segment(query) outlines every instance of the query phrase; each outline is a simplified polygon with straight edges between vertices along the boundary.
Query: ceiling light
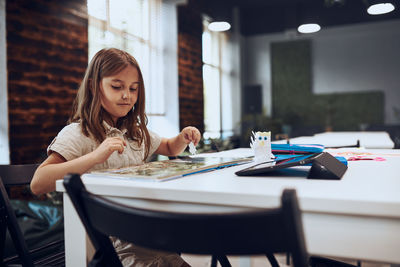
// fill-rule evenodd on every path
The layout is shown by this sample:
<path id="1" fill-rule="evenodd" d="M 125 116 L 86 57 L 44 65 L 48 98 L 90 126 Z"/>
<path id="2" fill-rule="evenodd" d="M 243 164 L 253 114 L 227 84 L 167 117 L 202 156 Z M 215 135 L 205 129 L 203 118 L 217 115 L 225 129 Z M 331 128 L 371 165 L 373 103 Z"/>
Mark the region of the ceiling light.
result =
<path id="1" fill-rule="evenodd" d="M 372 15 L 376 15 L 385 14 L 390 12 L 394 10 L 395 8 L 393 4 L 391 3 L 380 3 L 372 5 L 367 9 L 368 14 Z"/>
<path id="2" fill-rule="evenodd" d="M 298 27 L 298 32 L 303 33 L 313 33 L 318 32 L 321 28 L 319 24 L 314 23 L 311 23 L 307 24 L 303 24 Z"/>
<path id="3" fill-rule="evenodd" d="M 216 22 L 212 22 L 208 25 L 208 29 L 211 31 L 215 31 L 219 32 L 222 31 L 226 31 L 230 29 L 231 27 L 231 25 L 227 22 L 223 21 L 220 21 Z"/>

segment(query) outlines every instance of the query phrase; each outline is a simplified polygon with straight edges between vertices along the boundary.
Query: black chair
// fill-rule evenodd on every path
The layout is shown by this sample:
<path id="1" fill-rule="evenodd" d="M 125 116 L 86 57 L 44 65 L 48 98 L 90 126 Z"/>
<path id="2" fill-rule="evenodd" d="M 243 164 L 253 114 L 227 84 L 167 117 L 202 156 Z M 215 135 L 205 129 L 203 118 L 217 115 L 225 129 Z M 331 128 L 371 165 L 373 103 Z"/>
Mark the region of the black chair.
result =
<path id="1" fill-rule="evenodd" d="M 211 255 L 224 266 L 231 266 L 226 255 L 252 255 L 261 254 L 272 255 L 272 253 L 289 252 L 292 256 L 294 266 L 299 267 L 308 266 L 308 261 L 303 232 L 301 217 L 295 190 L 284 190 L 281 199 L 282 203 L 281 207 L 270 209 L 239 213 L 207 214 L 177 213 L 141 209 L 117 203 L 88 192 L 77 174 L 67 174 L 64 179 L 64 186 L 95 248 L 96 252 L 91 264 L 99 266 L 122 266 L 108 236 L 114 236 L 137 245 L 153 249 L 181 253 Z M 273 265 L 278 266 L 277 261 Z"/>
<path id="2" fill-rule="evenodd" d="M 34 229 L 29 229 L 30 235 L 35 237 L 35 244 L 32 249 L 28 249 L 27 243 L 21 229 L 14 209 L 9 198 L 8 191 L 11 186 L 25 185 L 29 185 L 34 173 L 39 164 L 27 164 L 25 165 L 0 165 L 0 254 L 1 260 L 0 264 L 3 266 L 11 266 L 20 265 L 25 266 L 65 266 L 64 238 L 56 240 L 52 232 L 47 231 L 45 236 L 40 235 L 41 227 L 37 225 L 33 225 Z M 7 228 L 15 248 L 16 255 L 5 255 L 5 248 L 9 248 L 6 243 L 7 237 Z M 46 213 L 47 205 L 40 211 L 39 217 L 46 217 Z M 25 206 L 34 206 L 35 210 L 39 208 L 31 202 Z M 25 216 L 22 221 L 30 221 Z M 40 223 L 46 223 L 46 220 L 41 220 Z M 62 227 L 63 221 L 59 222 Z M 58 234 L 63 236 L 63 232 Z"/>

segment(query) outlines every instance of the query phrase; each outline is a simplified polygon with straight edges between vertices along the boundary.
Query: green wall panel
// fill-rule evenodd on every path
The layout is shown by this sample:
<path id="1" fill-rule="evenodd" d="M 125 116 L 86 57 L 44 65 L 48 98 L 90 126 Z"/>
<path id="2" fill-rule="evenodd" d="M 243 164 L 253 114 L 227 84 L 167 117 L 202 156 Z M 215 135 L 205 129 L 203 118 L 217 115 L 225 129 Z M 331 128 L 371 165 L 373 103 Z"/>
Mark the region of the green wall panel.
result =
<path id="1" fill-rule="evenodd" d="M 289 125 L 294 129 L 304 128 L 323 129 L 330 129 L 338 131 L 355 130 L 359 130 L 360 124 L 376 124 L 383 123 L 384 113 L 384 93 L 379 91 L 367 92 L 328 94 L 323 94 L 317 95 L 312 93 L 312 52 L 310 40 L 295 41 L 274 43 L 271 44 L 272 107 L 274 119 L 282 120 L 283 124 Z"/>

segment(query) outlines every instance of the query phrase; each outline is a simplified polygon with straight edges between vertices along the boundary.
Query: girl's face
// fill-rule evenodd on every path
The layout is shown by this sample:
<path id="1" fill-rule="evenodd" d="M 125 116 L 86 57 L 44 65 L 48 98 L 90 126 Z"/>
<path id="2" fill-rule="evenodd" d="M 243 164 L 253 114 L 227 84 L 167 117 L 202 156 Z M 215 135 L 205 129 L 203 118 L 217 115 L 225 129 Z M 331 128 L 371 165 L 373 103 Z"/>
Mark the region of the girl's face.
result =
<path id="1" fill-rule="evenodd" d="M 138 97 L 139 83 L 139 77 L 138 72 L 136 68 L 132 66 L 128 66 L 123 70 L 119 73 L 115 75 L 103 78 L 100 83 L 101 97 L 101 101 L 102 107 L 110 114 L 115 126 L 118 119 L 127 115 L 127 114 L 133 107 L 136 102 Z"/>

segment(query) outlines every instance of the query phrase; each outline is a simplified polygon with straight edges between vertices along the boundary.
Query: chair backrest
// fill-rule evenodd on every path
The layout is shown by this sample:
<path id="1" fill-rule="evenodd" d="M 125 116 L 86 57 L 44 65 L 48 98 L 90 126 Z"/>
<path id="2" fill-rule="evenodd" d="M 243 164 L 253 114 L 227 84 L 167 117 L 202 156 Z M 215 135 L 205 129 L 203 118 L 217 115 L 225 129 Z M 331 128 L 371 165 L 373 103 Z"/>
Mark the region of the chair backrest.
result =
<path id="1" fill-rule="evenodd" d="M 54 221 L 51 229 L 45 227 L 48 212 L 54 215 L 54 209 L 48 209 L 46 203 L 44 209 L 39 209 L 40 216 L 36 218 L 30 214 L 23 218 L 23 225 L 27 227 L 27 223 L 39 223 L 40 226 L 35 224 L 33 229 L 29 229 L 24 235 L 8 195 L 7 190 L 9 187 L 17 185 L 29 185 L 39 164 L 27 164 L 23 165 L 0 165 L 0 265 L 17 264 L 22 264 L 22 266 L 65 266 L 64 240 L 55 238 L 52 234 L 59 234 L 59 228 L 56 228 Z M 15 255 L 11 248 L 7 247 L 8 256 L 5 253 L 6 236 L 7 228 L 15 248 L 17 255 Z M 33 238 L 41 240 L 37 243 L 37 241 L 30 250 L 26 241 L 27 236 L 31 242 Z M 27 207 L 34 206 L 35 212 L 38 207 L 38 203 L 29 202 L 33 205 L 27 205 Z M 46 228 L 45 232 L 41 232 L 42 228 Z M 25 210 L 23 211 L 28 213 L 32 210 Z M 41 216 L 46 217 L 46 219 L 41 220 Z"/>
<path id="2" fill-rule="evenodd" d="M 109 251 L 113 249 L 107 236 L 114 236 L 137 245 L 154 249 L 184 253 L 218 255 L 247 255 L 283 252 L 288 252 L 292 254 L 294 266 L 307 266 L 307 253 L 305 245 L 301 216 L 295 190 L 288 189 L 284 190 L 281 200 L 281 206 L 277 208 L 247 212 L 216 214 L 177 213 L 141 209 L 120 204 L 88 192 L 77 174 L 68 174 L 64 179 L 64 186 L 89 236 L 97 250 Z M 116 255 L 114 251 L 112 258 Z"/>
<path id="3" fill-rule="evenodd" d="M 38 167 L 40 165 L 38 164 L 24 164 L 22 165 L 0 165 L 0 176 L 4 185 L 7 187 L 15 185 L 23 185 L 28 184 L 30 183 L 34 173 Z"/>
<path id="4" fill-rule="evenodd" d="M 3 260 L 6 231 L 8 229 L 21 262 L 23 266 L 34 266 L 33 260 L 30 254 L 21 230 L 18 225 L 18 222 L 10 202 L 6 188 L 10 186 L 17 185 L 29 184 L 35 171 L 40 164 L 27 164 L 25 165 L 0 165 L 0 254 L 1 260 Z"/>

